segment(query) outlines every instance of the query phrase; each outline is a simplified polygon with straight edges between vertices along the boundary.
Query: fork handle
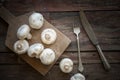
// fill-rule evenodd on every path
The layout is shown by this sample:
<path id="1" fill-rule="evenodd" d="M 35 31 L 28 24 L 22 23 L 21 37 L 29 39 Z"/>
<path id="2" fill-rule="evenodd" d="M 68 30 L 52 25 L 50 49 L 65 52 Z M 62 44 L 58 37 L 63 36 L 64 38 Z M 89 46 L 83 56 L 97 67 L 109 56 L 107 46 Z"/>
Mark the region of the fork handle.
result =
<path id="1" fill-rule="evenodd" d="M 77 40 L 78 52 L 78 59 L 79 57 L 78 66 L 78 70 L 81 72 L 83 72 L 84 69 L 82 64 L 80 52 L 80 47 L 79 40 L 79 36 L 77 34 Z"/>

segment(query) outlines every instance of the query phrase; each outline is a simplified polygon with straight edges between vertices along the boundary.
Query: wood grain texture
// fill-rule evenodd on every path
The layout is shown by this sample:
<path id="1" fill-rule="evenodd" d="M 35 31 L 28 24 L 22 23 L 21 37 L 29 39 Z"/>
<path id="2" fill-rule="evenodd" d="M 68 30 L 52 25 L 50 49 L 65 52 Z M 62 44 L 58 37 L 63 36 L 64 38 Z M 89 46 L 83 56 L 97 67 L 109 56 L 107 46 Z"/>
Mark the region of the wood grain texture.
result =
<path id="1" fill-rule="evenodd" d="M 1 57 L 0 55 L 0 64 L 6 64 L 4 65 L 9 64 L 16 64 L 17 65 L 26 64 L 25 61 L 22 60 L 17 54 L 11 53 L 0 53 Z M 82 63 L 83 62 L 85 64 L 90 64 L 101 63 L 99 56 L 97 52 L 81 52 Z M 78 53 L 77 52 L 73 52 L 69 51 L 71 52 L 64 52 L 60 57 L 55 64 L 58 65 L 60 61 L 64 58 L 69 58 L 73 60 L 74 64 L 78 64 Z M 108 60 L 110 64 L 111 62 L 111 64 L 114 63 L 120 63 L 120 57 L 119 59 L 120 53 L 120 52 L 104 52 L 104 54 Z"/>
<path id="2" fill-rule="evenodd" d="M 89 21 L 90 22 L 98 40 L 100 43 L 100 47 L 101 45 L 102 50 L 107 51 L 116 51 L 120 50 L 120 43 L 119 41 L 120 37 L 119 33 L 120 35 L 120 26 L 119 28 L 120 22 L 120 11 L 93 11 L 91 12 L 85 12 Z M 56 12 L 52 13 L 44 13 L 47 14 L 45 17 L 49 16 L 50 17 L 46 20 L 49 20 L 51 24 L 52 24 L 64 34 L 71 39 L 72 43 L 70 45 L 67 49 L 67 51 L 77 51 L 76 41 L 75 36 L 72 29 L 73 21 L 74 23 L 73 18 L 75 17 L 77 22 L 79 23 L 80 22 L 79 18 L 79 14 L 76 12 L 65 12 L 57 13 L 59 12 Z M 82 26 L 79 27 L 81 27 L 80 42 L 81 47 L 81 51 L 94 51 L 96 50 L 92 44 L 91 43 Z M 2 36 L 1 37 L 2 41 L 0 43 L 3 44 L 3 45 L 0 45 L 1 46 L 0 51 L 5 52 L 9 52 L 9 50 L 4 46 L 3 42 L 4 41 L 6 36 L 5 36 L 7 28 L 7 25 L 5 23 L 1 22 L 0 23 L 2 28 L 1 33 Z"/>
<path id="3" fill-rule="evenodd" d="M 72 72 L 68 74 L 66 74 L 62 72 L 60 71 L 62 70 L 60 70 L 58 65 L 56 65 L 49 71 L 51 72 L 48 72 L 46 76 L 43 76 L 39 74 L 39 73 L 29 66 L 27 65 L 1 65 L 0 68 L 0 75 L 1 73 L 0 78 L 2 80 L 17 80 L 15 79 L 20 80 L 29 80 L 27 79 L 32 80 L 69 80 L 71 76 L 78 72 L 77 69 L 77 65 L 74 65 L 74 68 Z M 84 76 L 85 74 L 86 80 L 105 80 L 103 79 L 108 80 L 118 80 L 120 79 L 119 75 L 120 77 L 120 65 L 116 64 L 111 64 L 112 68 L 113 69 L 109 72 L 104 71 L 104 70 L 101 65 L 97 64 L 90 64 L 88 65 L 84 65 L 85 69 L 84 74 L 83 72 Z"/>
<path id="4" fill-rule="evenodd" d="M 34 10 L 37 11 L 45 11 L 43 12 L 50 11 L 79 11 L 81 8 L 85 10 L 120 10 L 120 1 L 118 0 L 107 0 L 103 1 L 99 0 L 93 1 L 95 0 L 23 0 L 25 1 L 17 0 L 5 0 L 4 4 L 3 5 L 13 13 L 18 14 L 16 15 L 21 14 Z"/>
<path id="5" fill-rule="evenodd" d="M 50 48 L 55 51 L 56 55 L 55 61 L 50 65 L 48 66 L 43 65 L 40 61 L 40 60 L 28 57 L 28 55 L 27 54 L 23 55 L 20 55 L 20 57 L 24 60 L 39 72 L 44 75 L 48 72 L 55 63 L 60 56 L 68 46 L 70 44 L 71 40 L 68 38 L 58 30 L 52 25 L 48 22 L 45 19 L 44 22 L 43 27 L 39 30 L 31 30 L 31 32 L 32 36 L 33 36 L 31 40 L 28 40 L 29 44 L 31 45 L 35 43 L 42 43 L 42 42 L 39 37 L 40 37 L 41 32 L 45 29 L 50 28 L 54 29 L 56 31 L 57 35 L 57 39 L 54 44 L 50 45 L 45 45 L 44 43 L 45 48 Z M 7 13 L 11 14 L 9 12 L 5 12 L 8 11 L 3 9 L 4 11 L 2 12 L 1 10 L 1 14 L 2 13 L 6 15 L 2 15 L 2 18 L 6 20 L 8 22 L 9 20 L 9 25 L 7 34 L 6 41 L 5 43 L 7 47 L 13 51 L 14 51 L 13 46 L 14 44 L 18 39 L 16 35 L 18 29 L 21 25 L 25 24 L 29 24 L 28 21 L 29 16 L 33 13 L 33 12 L 20 16 L 16 18 L 12 17 L 11 15 L 7 15 Z M 13 18 L 15 19 L 11 19 L 11 17 Z"/>
<path id="6" fill-rule="evenodd" d="M 100 42 L 100 46 L 101 46 L 103 50 L 120 50 L 120 42 L 118 41 L 120 38 L 120 25 L 119 27 L 120 19 L 119 21 L 120 17 L 120 12 L 118 11 L 94 11 L 92 12 L 88 12 L 84 13 L 86 14 L 88 19 L 90 23 L 91 24 L 96 36 L 97 37 L 99 42 Z M 75 36 L 72 29 L 74 23 L 74 19 L 73 19 L 74 17 L 77 23 L 81 24 L 79 17 L 79 16 L 78 12 L 72 13 L 74 12 L 69 13 L 65 12 L 67 13 L 54 13 L 50 15 L 51 23 L 54 25 L 61 31 L 68 36 L 69 36 L 72 41 L 71 45 L 68 49 L 68 51 L 76 51 L 77 49 Z M 94 46 L 91 43 L 82 26 L 80 25 L 81 31 L 80 35 L 80 39 L 81 51 L 86 51 L 95 50 Z"/>
<path id="7" fill-rule="evenodd" d="M 105 80 L 103 79 L 108 80 L 119 80 L 120 78 L 119 79 L 120 73 L 119 75 L 120 71 L 119 67 L 120 65 L 112 64 L 111 63 L 112 68 L 110 72 L 108 72 L 104 71 L 104 70 L 101 65 L 97 64 L 90 64 L 88 65 L 84 65 L 84 70 L 83 74 L 85 75 L 86 79 L 87 80 Z M 69 78 L 73 75 L 78 72 L 77 70 L 78 66 L 76 65 L 75 64 L 74 69 L 70 74 L 65 74 L 60 71 L 58 66 L 54 66 L 52 70 L 51 71 L 52 75 L 53 73 L 53 76 L 53 78 L 51 74 L 51 78 L 51 79 L 58 80 L 69 80 Z M 54 74 L 58 74 L 60 75 L 54 75 Z M 57 77 L 59 77 L 61 78 L 56 78 Z M 57 76 L 55 77 L 54 77 L 55 76 Z"/>
<path id="8" fill-rule="evenodd" d="M 16 16 L 18 16 L 34 10 L 35 11 L 42 12 L 42 13 L 47 20 L 51 23 L 58 29 L 72 40 L 71 44 L 57 62 L 52 68 L 46 75 L 45 77 L 44 77 L 26 63 L 19 57 L 6 47 L 4 43 L 5 43 L 6 35 L 8 24 L 6 23 L 0 18 L 0 70 L 0 79 L 3 80 L 69 80 L 69 78 L 73 75 L 78 72 L 77 69 L 77 49 L 75 37 L 72 31 L 73 17 L 76 17 L 76 21 L 78 22 L 80 21 L 78 17 L 79 17 L 77 12 L 73 12 L 78 10 L 81 8 L 87 11 L 84 13 L 86 14 L 88 19 L 92 26 L 93 30 L 94 30 L 97 37 L 103 50 L 105 55 L 109 61 L 112 67 L 110 72 L 106 72 L 100 62 L 99 57 L 94 47 L 89 40 L 83 28 L 80 26 L 82 32 L 80 36 L 81 52 L 82 59 L 85 69 L 84 76 L 85 74 L 86 80 L 120 80 L 120 57 L 119 59 L 120 53 L 120 24 L 120 1 L 118 0 L 48 0 L 23 0 L 25 1 L 19 0 L 1 0 L 0 3 L 0 7 L 3 6 L 5 7 Z M 72 59 L 74 62 L 74 70 L 69 74 L 65 74 L 61 72 L 58 65 L 61 59 L 65 58 L 63 57 L 68 57 Z M 70 11 L 68 12 L 63 12 L 65 11 Z M 58 11 L 60 12 L 55 12 Z"/>

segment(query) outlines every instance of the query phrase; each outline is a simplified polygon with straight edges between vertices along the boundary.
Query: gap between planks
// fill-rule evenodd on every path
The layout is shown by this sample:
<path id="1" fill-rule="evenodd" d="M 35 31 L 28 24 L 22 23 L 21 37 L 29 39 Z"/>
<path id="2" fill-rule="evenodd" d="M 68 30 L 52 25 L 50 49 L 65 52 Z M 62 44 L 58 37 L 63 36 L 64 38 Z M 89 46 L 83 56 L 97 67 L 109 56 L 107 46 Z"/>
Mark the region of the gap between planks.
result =
<path id="1" fill-rule="evenodd" d="M 0 64 L 26 64 L 17 54 L 13 53 L 0 53 L 1 57 L 0 55 Z M 97 52 L 81 52 L 82 63 L 83 62 L 85 64 L 92 64 L 101 63 L 101 61 Z M 120 52 L 103 52 L 107 59 L 109 60 L 107 61 L 113 64 L 116 63 L 120 63 L 120 57 L 119 59 L 120 53 Z M 58 65 L 61 60 L 61 59 L 65 58 L 69 58 L 73 60 L 74 64 L 77 64 L 78 62 L 78 56 L 77 52 L 64 52 L 62 56 L 61 54 L 61 57 L 57 60 L 56 65 Z"/>

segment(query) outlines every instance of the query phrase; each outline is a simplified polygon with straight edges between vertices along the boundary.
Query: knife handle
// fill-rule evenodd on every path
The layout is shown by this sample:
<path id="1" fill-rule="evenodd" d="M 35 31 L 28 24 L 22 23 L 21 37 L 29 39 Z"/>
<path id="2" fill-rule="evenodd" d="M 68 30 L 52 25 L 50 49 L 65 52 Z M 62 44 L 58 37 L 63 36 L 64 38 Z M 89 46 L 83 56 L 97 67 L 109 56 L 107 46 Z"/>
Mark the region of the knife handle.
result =
<path id="1" fill-rule="evenodd" d="M 82 71 L 84 70 L 81 58 L 80 50 L 79 37 L 77 34 L 77 39 L 78 51 L 78 59 L 79 57 L 78 65 L 78 69 L 80 72 L 84 72 Z"/>
<path id="2" fill-rule="evenodd" d="M 97 49 L 101 59 L 105 69 L 107 70 L 111 70 L 109 69 L 111 68 L 109 63 L 108 62 L 101 49 L 99 45 L 96 45 L 96 47 Z"/>

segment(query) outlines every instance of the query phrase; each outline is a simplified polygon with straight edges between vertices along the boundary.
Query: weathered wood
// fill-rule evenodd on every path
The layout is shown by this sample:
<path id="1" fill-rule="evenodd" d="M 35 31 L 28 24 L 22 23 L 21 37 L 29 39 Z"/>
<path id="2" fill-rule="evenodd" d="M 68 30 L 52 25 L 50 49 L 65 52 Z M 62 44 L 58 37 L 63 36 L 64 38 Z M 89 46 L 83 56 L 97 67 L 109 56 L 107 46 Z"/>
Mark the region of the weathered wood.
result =
<path id="1" fill-rule="evenodd" d="M 1 57 L 0 55 L 0 64 L 27 64 L 19 57 L 17 57 L 19 56 L 13 53 L 0 53 Z M 82 63 L 83 62 L 85 64 L 97 63 L 101 63 L 101 61 L 97 52 L 81 52 Z M 109 62 L 110 63 L 120 63 L 120 57 L 119 59 L 120 53 L 120 52 L 104 52 L 105 55 Z M 60 59 L 67 58 L 71 58 L 73 60 L 74 64 L 78 64 L 78 53 L 76 52 L 64 52 L 63 55 L 60 55 L 62 56 L 58 59 L 56 64 L 60 64 L 58 63 L 62 60 Z"/>
<path id="2" fill-rule="evenodd" d="M 43 76 L 34 69 L 28 65 L 0 65 L 0 72 L 1 70 L 0 75 L 1 73 L 0 78 L 2 80 L 9 80 L 7 79 L 12 80 L 36 80 L 34 79 L 39 80 L 37 79 L 42 80 L 49 80 L 49 75 L 47 74 L 46 76 L 48 77 L 45 77 Z"/>
<path id="3" fill-rule="evenodd" d="M 87 80 L 119 80 L 120 79 L 119 75 L 120 77 L 120 67 L 119 69 L 120 65 L 118 64 L 111 64 L 112 68 L 110 72 L 106 72 L 102 67 L 101 65 L 97 64 L 91 64 L 87 65 L 84 65 L 84 70 L 83 74 L 85 75 L 86 79 Z M 78 68 L 79 67 L 74 65 L 74 69 L 73 72 L 72 72 L 69 74 L 65 74 L 61 72 L 58 66 L 54 66 L 50 72 L 51 74 L 51 79 L 56 80 L 69 80 L 69 78 L 73 75 L 79 71 L 77 70 Z"/>
<path id="4" fill-rule="evenodd" d="M 89 10 L 86 13 L 87 17 L 93 28 L 99 41 L 101 46 L 104 51 L 104 53 L 107 58 L 111 64 L 111 68 L 112 67 L 110 72 L 106 72 L 101 64 L 95 64 L 100 62 L 98 54 L 98 53 L 95 52 L 95 48 L 94 47 L 89 40 L 83 28 L 81 26 L 81 31 L 82 31 L 80 36 L 81 46 L 81 53 L 82 59 L 85 69 L 84 76 L 85 74 L 86 80 L 120 80 L 120 57 L 119 59 L 120 53 L 120 34 L 120 5 L 120 1 L 118 0 L 89 0 L 38 0 L 26 0 L 22 1 L 18 0 L 0 0 L 4 2 L 0 3 L 0 8 L 2 4 L 3 5 L 8 9 L 16 16 L 35 10 L 35 11 L 42 12 L 45 18 L 46 19 L 54 25 L 58 29 L 72 40 L 72 42 L 68 49 L 64 53 L 53 67 L 48 74 L 44 77 L 31 67 L 15 54 L 8 49 L 5 45 L 5 41 L 7 29 L 7 23 L 5 23 L 1 18 L 0 21 L 0 71 L 0 79 L 3 80 L 69 80 L 69 78 L 73 75 L 78 72 L 77 69 L 77 53 L 76 51 L 77 49 L 75 37 L 72 31 L 73 17 L 76 17 L 77 22 L 79 21 L 79 17 L 77 12 L 51 12 L 54 11 L 76 11 L 82 8 L 85 10 Z M 69 74 L 65 74 L 61 72 L 58 65 L 61 59 L 65 58 L 63 57 L 68 57 L 72 59 L 74 62 L 74 70 Z M 99 10 L 109 10 L 107 11 L 97 11 Z M 110 10 L 114 10 L 114 11 L 108 11 Z M 50 13 L 46 11 L 51 11 Z M 119 10 L 117 11 L 116 12 L 115 10 Z"/>
<path id="5" fill-rule="evenodd" d="M 26 0 L 22 1 L 18 0 L 5 0 L 4 4 L 3 5 L 13 13 L 18 15 L 19 14 L 27 13 L 28 12 L 33 10 L 38 11 L 79 11 L 81 8 L 85 10 L 120 10 L 120 1 L 118 0 L 109 0 L 111 1 L 107 0 L 103 1 L 99 0 L 93 1 L 95 0 L 34 0 L 36 1 L 32 0 Z"/>
<path id="6" fill-rule="evenodd" d="M 17 80 L 15 79 L 20 80 L 69 80 L 69 78 L 73 75 L 78 72 L 77 69 L 77 65 L 74 65 L 74 68 L 72 72 L 68 74 L 66 74 L 62 72 L 60 71 L 62 70 L 60 70 L 58 65 L 55 65 L 46 76 L 43 76 L 39 74 L 39 73 L 29 66 L 27 65 L 0 65 L 0 79 L 3 80 Z M 101 65 L 97 64 L 90 64 L 88 65 L 84 65 L 85 70 L 83 74 L 85 75 L 86 79 L 87 80 L 105 80 L 103 79 L 108 80 L 120 80 L 120 65 L 116 64 L 111 64 L 112 68 L 110 72 L 108 72 L 104 71 L 104 70 Z"/>
<path id="7" fill-rule="evenodd" d="M 84 64 L 89 63 L 87 64 L 92 63 L 101 63 L 101 58 L 100 60 L 99 56 L 97 52 L 81 52 L 81 57 L 82 61 Z M 119 63 L 120 61 L 119 57 L 120 55 L 119 53 L 120 53 L 120 52 L 108 52 L 104 52 L 104 54 L 108 60 L 108 62 L 113 63 Z M 67 57 L 72 59 L 75 64 L 78 64 L 78 53 L 76 52 L 65 52 L 60 58 L 60 59 L 58 59 L 57 63 L 59 63 L 61 59 L 65 58 Z"/>
<path id="8" fill-rule="evenodd" d="M 10 11 L 6 9 L 7 8 L 1 7 L 0 10 L 0 17 L 5 20 L 8 24 L 10 24 L 12 19 L 16 18 L 15 17 L 12 13 L 8 12 Z"/>
<path id="9" fill-rule="evenodd" d="M 10 25 L 7 22 L 9 22 L 9 21 L 6 21 L 1 18 L 0 16 L 0 28 L 2 28 L 0 29 L 0 43 L 1 44 L 0 47 L 2 47 L 0 48 L 0 52 L 11 52 L 11 50 L 5 46 L 5 40 L 6 40 L 7 32 L 8 31 L 8 26 Z M 43 13 L 43 15 L 47 21 L 51 21 L 49 20 L 49 13 Z M 13 15 L 11 16 L 9 18 L 13 19 Z M 7 19 L 8 17 L 4 18 Z M 11 15 L 10 13 L 9 15 Z M 6 15 L 6 14 L 3 14 Z M 2 13 L 1 13 L 2 14 Z M 8 14 L 8 13 L 7 14 Z M 8 15 L 7 15 L 8 16 Z"/>
<path id="10" fill-rule="evenodd" d="M 120 12 L 118 11 L 95 11 L 91 12 L 86 12 L 87 17 L 90 23 L 91 24 L 94 31 L 99 42 L 100 42 L 100 47 L 101 45 L 102 50 L 120 50 L 120 42 L 118 41 L 120 38 L 120 26 L 119 28 L 120 20 Z M 72 40 L 72 42 L 69 48 L 68 47 L 68 51 L 76 51 L 77 49 L 76 43 L 76 39 L 72 29 L 72 27 L 74 23 L 73 18 L 75 17 L 76 22 L 80 23 L 79 16 L 78 12 L 64 13 L 59 13 L 55 12 L 57 13 L 51 13 L 50 17 L 51 21 L 51 23 L 66 35 Z M 86 33 L 81 25 L 80 24 L 81 30 L 80 39 L 81 51 L 86 51 L 95 50 L 94 46 L 93 46 L 88 38 L 88 35 L 87 37 Z"/>
<path id="11" fill-rule="evenodd" d="M 120 26 L 119 28 L 120 22 L 120 11 L 95 11 L 91 12 L 86 12 L 87 17 L 92 26 L 93 29 L 99 42 L 100 42 L 100 47 L 101 45 L 102 50 L 106 50 L 109 51 L 107 50 L 115 51 L 120 50 L 120 40 L 119 42 L 120 36 Z M 50 16 L 47 20 L 48 20 L 58 29 L 72 40 L 72 42 L 70 46 L 68 47 L 67 51 L 76 51 L 77 49 L 75 36 L 72 29 L 73 21 L 74 23 L 73 18 L 75 17 L 77 22 L 80 22 L 79 17 L 77 12 L 63 12 L 59 13 L 55 12 L 57 13 L 44 13 L 46 14 L 45 17 Z M 81 51 L 95 51 L 95 49 L 93 45 L 91 43 L 83 28 L 84 27 L 81 27 L 80 42 L 81 47 Z M 6 36 L 7 25 L 0 21 L 1 27 L 2 29 L 0 30 L 1 36 L 1 40 L 0 44 L 3 44 L 3 45 L 0 45 L 1 46 L 0 51 L 5 52 L 9 52 L 9 50 L 4 46 L 4 41 Z"/>
<path id="12" fill-rule="evenodd" d="M 4 20 L 0 18 L 0 29 L 1 27 L 0 32 L 0 49 L 1 47 L 0 52 L 9 52 L 10 51 L 5 45 L 5 41 L 7 33 L 8 25 L 5 21 L 2 21 Z"/>
<path id="13" fill-rule="evenodd" d="M 44 43 L 44 47 L 46 48 L 50 48 L 55 51 L 56 55 L 55 61 L 50 65 L 49 66 L 43 65 L 40 61 L 40 60 L 34 58 L 34 59 L 27 56 L 29 55 L 24 54 L 26 55 L 20 55 L 20 57 L 24 60 L 39 72 L 44 75 L 48 72 L 55 63 L 60 56 L 65 50 L 68 46 L 70 44 L 71 40 L 63 34 L 52 25 L 48 22 L 49 21 L 44 20 L 44 23 L 42 28 L 38 30 L 33 30 L 33 29 L 31 30 L 32 38 L 31 40 L 28 40 L 30 46 L 31 45 L 35 43 L 42 43 L 41 39 L 39 38 L 41 33 L 44 29 L 51 28 L 55 30 L 57 34 L 57 39 L 54 44 L 50 45 L 45 45 Z M 5 43 L 7 47 L 13 51 L 14 51 L 13 46 L 14 44 L 18 39 L 16 35 L 18 29 L 21 25 L 25 24 L 29 24 L 28 21 L 29 16 L 33 13 L 33 12 L 17 17 L 12 16 L 14 15 L 10 15 L 9 16 L 10 12 L 3 8 L 2 8 L 0 12 L 1 15 L 0 16 L 7 21 L 9 25 L 7 34 L 6 41 Z"/>

